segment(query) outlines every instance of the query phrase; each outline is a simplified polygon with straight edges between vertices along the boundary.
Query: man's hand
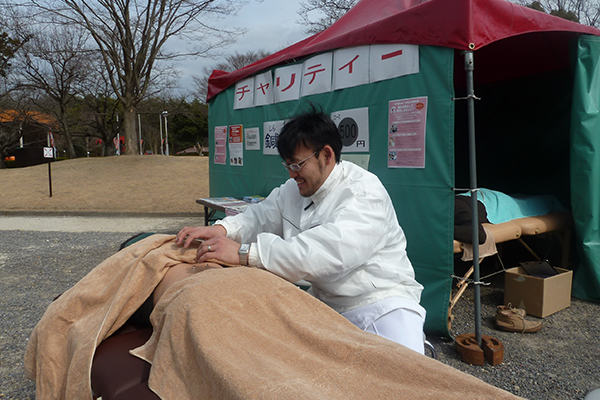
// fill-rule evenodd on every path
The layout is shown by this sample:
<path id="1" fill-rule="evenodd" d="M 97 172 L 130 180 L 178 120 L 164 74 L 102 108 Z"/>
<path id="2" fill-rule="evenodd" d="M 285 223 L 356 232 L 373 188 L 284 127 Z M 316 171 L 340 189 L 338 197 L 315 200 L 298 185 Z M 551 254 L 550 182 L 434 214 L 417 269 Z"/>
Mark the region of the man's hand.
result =
<path id="1" fill-rule="evenodd" d="M 240 244 L 223 236 L 218 236 L 211 239 L 205 240 L 199 247 L 197 253 L 196 262 L 202 263 L 208 260 L 216 260 L 231 265 L 238 265 L 240 261 L 239 258 L 239 252 Z"/>
<path id="2" fill-rule="evenodd" d="M 193 240 L 200 239 L 205 240 L 214 238 L 220 236 L 224 236 L 227 234 L 226 230 L 223 226 L 219 225 L 212 225 L 214 226 L 185 227 L 177 234 L 176 241 L 178 245 L 183 245 L 184 248 L 188 248 Z"/>

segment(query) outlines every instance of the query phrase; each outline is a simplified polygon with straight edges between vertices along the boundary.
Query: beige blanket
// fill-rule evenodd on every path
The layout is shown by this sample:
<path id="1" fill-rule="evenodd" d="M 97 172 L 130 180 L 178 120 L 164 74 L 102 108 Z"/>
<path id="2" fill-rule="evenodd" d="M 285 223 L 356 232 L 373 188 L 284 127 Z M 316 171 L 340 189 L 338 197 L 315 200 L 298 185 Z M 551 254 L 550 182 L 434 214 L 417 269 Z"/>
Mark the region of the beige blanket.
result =
<path id="1" fill-rule="evenodd" d="M 405 399 L 423 398 L 440 399 L 508 399 L 514 396 L 432 359 L 418 354 L 400 345 L 360 330 L 330 308 L 293 285 L 266 271 L 246 268 L 208 269 L 176 283 L 163 296 L 150 317 L 155 329 L 149 341 L 132 353 L 152 363 L 149 386 L 162 400 L 223 399 Z M 146 276 L 144 286 L 152 287 L 168 265 L 189 255 L 162 239 L 151 237 L 134 246 L 137 257 L 121 255 L 100 265 L 97 270 L 109 269 L 106 264 L 125 262 L 120 268 L 109 268 L 114 274 L 126 268 L 121 285 L 107 285 L 117 290 L 110 295 L 92 297 L 90 291 L 109 292 L 98 288 L 99 277 L 84 289 L 75 286 L 72 291 L 84 296 L 87 301 L 73 300 L 74 293 L 68 292 L 56 302 L 65 305 L 51 307 L 34 332 L 26 359 L 29 375 L 37 378 L 39 399 L 89 399 L 89 370 L 95 346 L 129 316 L 122 308 L 134 310 L 150 293 L 133 295 L 141 286 L 137 277 Z M 163 242 L 165 251 L 160 257 L 154 249 Z M 67 311 L 71 303 L 77 304 L 78 312 Z M 92 325 L 89 329 L 72 329 Z M 95 269 L 89 275 L 98 275 Z"/>
<path id="2" fill-rule="evenodd" d="M 99 343 L 118 329 L 145 300 L 152 292 L 166 271 L 168 267 L 184 262 L 193 262 L 196 252 L 195 248 L 184 251 L 174 243 L 172 235 L 154 235 L 130 246 L 104 261 L 48 307 L 47 311 L 32 332 L 24 360 L 26 376 L 36 382 L 36 399 L 41 400 L 74 399 L 78 400 L 92 398 L 90 378 L 91 364 L 95 350 Z"/>

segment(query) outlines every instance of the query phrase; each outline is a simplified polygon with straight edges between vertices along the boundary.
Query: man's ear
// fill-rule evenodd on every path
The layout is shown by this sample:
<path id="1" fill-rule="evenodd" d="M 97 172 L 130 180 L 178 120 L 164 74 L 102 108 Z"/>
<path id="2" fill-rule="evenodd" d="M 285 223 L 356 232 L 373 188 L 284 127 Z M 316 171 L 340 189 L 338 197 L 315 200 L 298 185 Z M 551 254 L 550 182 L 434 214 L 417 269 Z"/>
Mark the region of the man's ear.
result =
<path id="1" fill-rule="evenodd" d="M 330 161 L 331 162 L 335 163 L 335 153 L 330 145 L 325 145 L 322 150 L 323 153 L 325 157 L 326 164 L 329 165 Z"/>

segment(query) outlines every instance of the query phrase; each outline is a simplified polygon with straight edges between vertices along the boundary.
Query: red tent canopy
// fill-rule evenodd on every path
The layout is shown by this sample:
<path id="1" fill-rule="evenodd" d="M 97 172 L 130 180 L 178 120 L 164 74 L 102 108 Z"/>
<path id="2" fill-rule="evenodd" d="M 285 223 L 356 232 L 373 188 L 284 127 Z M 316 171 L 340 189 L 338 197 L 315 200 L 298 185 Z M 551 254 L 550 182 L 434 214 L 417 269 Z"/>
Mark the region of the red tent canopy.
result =
<path id="1" fill-rule="evenodd" d="M 286 62 L 291 62 L 311 54 L 346 47 L 373 44 L 397 43 L 442 46 L 462 50 L 484 50 L 478 60 L 483 59 L 483 65 L 497 65 L 486 72 L 483 81 L 495 81 L 499 72 L 505 77 L 525 75 L 534 70 L 538 72 L 568 66 L 568 53 L 567 48 L 569 40 L 581 34 L 600 35 L 600 30 L 556 17 L 502 0 L 362 0 L 329 28 L 237 71 L 230 73 L 215 70 L 209 80 L 207 101 L 235 82 L 272 66 Z M 514 63 L 518 63 L 518 69 L 502 66 Z M 499 46 L 492 49 L 485 46 L 500 42 Z M 520 55 L 526 56 L 524 61 Z"/>

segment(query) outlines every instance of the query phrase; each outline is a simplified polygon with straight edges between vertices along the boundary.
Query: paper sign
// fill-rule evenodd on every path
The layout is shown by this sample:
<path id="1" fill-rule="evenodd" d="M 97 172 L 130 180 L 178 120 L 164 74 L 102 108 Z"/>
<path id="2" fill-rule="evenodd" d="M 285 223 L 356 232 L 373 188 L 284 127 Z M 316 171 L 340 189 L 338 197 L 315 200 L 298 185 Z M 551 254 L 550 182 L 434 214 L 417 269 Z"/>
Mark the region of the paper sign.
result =
<path id="1" fill-rule="evenodd" d="M 419 45 L 393 44 L 386 44 L 384 45 L 370 45 L 370 82 L 374 82 L 393 78 L 406 75 L 419 73 Z"/>
<path id="2" fill-rule="evenodd" d="M 237 82 L 235 88 L 235 92 L 234 109 L 238 109 L 249 108 L 254 106 L 254 76 Z"/>
<path id="3" fill-rule="evenodd" d="M 370 159 L 370 155 L 368 154 L 342 154 L 340 158 L 343 160 L 351 162 L 361 167 L 366 170 L 368 170 L 369 163 Z"/>
<path id="4" fill-rule="evenodd" d="M 331 114 L 331 118 L 338 128 L 343 144 L 342 152 L 369 152 L 369 120 L 368 107 L 338 111 Z"/>
<path id="5" fill-rule="evenodd" d="M 388 168 L 425 168 L 425 141 L 427 110 L 427 97 L 417 97 L 412 99 L 394 100 L 389 102 L 388 147 Z"/>
<path id="6" fill-rule="evenodd" d="M 273 121 L 265 122 L 263 129 L 264 135 L 264 139 L 263 154 L 268 155 L 279 155 L 277 148 L 277 142 L 279 134 L 284 125 L 285 121 L 281 120 L 279 121 Z"/>
<path id="7" fill-rule="evenodd" d="M 256 74 L 254 85 L 255 89 L 254 96 L 254 105 L 257 106 L 272 104 L 274 100 L 274 91 L 273 86 L 272 75 L 270 71 L 257 75 Z"/>
<path id="8" fill-rule="evenodd" d="M 214 164 L 226 164 L 227 156 L 227 126 L 219 126 L 215 128 L 214 134 L 216 139 L 214 141 L 215 145 Z"/>
<path id="9" fill-rule="evenodd" d="M 302 88 L 301 95 L 304 96 L 328 92 L 331 91 L 332 61 L 332 53 L 328 52 L 311 58 L 307 60 L 303 63 Z"/>
<path id="10" fill-rule="evenodd" d="M 257 126 L 256 128 L 248 128 L 244 130 L 245 140 L 245 146 L 246 150 L 260 150 L 260 130 Z"/>
<path id="11" fill-rule="evenodd" d="M 228 128 L 228 134 L 230 165 L 239 166 L 243 166 L 243 125 L 233 125 Z"/>
<path id="12" fill-rule="evenodd" d="M 333 90 L 336 90 L 361 85 L 369 83 L 369 46 L 356 46 L 358 47 L 343 48 L 335 51 L 333 61 Z"/>
<path id="13" fill-rule="evenodd" d="M 299 99 L 300 95 L 301 79 L 303 65 L 299 65 L 295 65 L 279 68 L 275 70 L 274 95 L 274 100 L 276 103 L 286 101 Z"/>

